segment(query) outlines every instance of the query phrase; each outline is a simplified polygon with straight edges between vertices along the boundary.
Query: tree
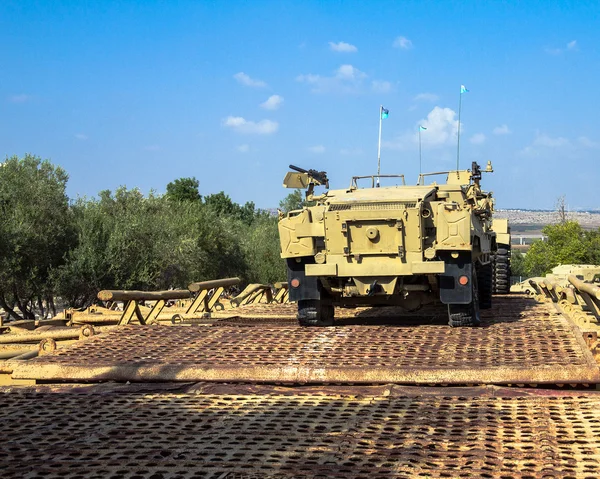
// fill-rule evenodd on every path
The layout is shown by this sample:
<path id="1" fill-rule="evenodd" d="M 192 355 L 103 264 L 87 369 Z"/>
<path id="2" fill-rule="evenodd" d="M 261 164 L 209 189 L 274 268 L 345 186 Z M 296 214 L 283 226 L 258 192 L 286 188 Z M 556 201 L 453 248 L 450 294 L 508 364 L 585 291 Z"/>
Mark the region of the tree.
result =
<path id="1" fill-rule="evenodd" d="M 600 265 L 600 227 L 599 229 L 585 232 L 586 240 L 586 246 L 587 250 L 586 255 L 587 259 L 587 263 L 595 265 Z"/>
<path id="2" fill-rule="evenodd" d="M 171 200 L 182 202 L 183 201 L 201 201 L 201 196 L 199 192 L 199 181 L 194 177 L 180 178 L 168 183 L 166 190 L 166 196 Z"/>
<path id="3" fill-rule="evenodd" d="M 511 271 L 513 276 L 523 277 L 527 275 L 525 264 L 525 257 L 521 252 L 517 250 L 513 250 L 511 253 Z"/>
<path id="4" fill-rule="evenodd" d="M 225 192 L 221 191 L 221 192 L 214 194 L 209 195 L 204 197 L 204 204 L 211 208 L 219 214 L 224 215 L 232 215 L 238 210 L 239 206 L 231 200 L 231 199 Z"/>
<path id="5" fill-rule="evenodd" d="M 539 240 L 534 242 L 525 257 L 525 269 L 529 276 L 542 276 L 550 272 L 556 266 L 562 264 L 582 264 L 594 261 L 593 244 L 597 240 L 597 236 L 584 231 L 582 227 L 575 221 L 564 221 L 566 222 L 546 226 L 542 231 L 547 237 L 546 241 Z"/>
<path id="6" fill-rule="evenodd" d="M 565 195 L 563 195 L 559 197 L 558 198 L 555 205 L 559 223 L 564 224 L 567 220 L 566 202 L 566 198 Z"/>
<path id="7" fill-rule="evenodd" d="M 246 259 L 248 266 L 249 281 L 264 284 L 271 284 L 278 281 L 284 281 L 287 274 L 285 263 L 280 254 L 281 252 L 278 230 L 278 225 L 277 218 L 266 216 L 255 221 L 249 231 L 248 238 L 245 244 L 245 249 Z"/>
<path id="8" fill-rule="evenodd" d="M 0 304 L 9 315 L 17 319 L 33 319 L 36 305 L 44 315 L 44 302 L 54 309 L 53 296 L 49 280 L 52 271 L 63 263 L 65 254 L 74 244 L 72 213 L 69 209 L 69 202 L 65 192 L 68 176 L 62 168 L 52 165 L 49 161 L 27 154 L 22 160 L 16 156 L 7 159 L 0 168 L 0 207 L 2 213 L 0 217 Z"/>
<path id="9" fill-rule="evenodd" d="M 291 211 L 300 209 L 305 206 L 309 206 L 309 202 L 307 202 L 301 189 L 295 189 L 294 191 L 287 195 L 284 199 L 280 201 L 279 206 L 281 210 L 285 213 L 289 213 Z"/>
<path id="10" fill-rule="evenodd" d="M 54 277 L 56 288 L 69 305 L 76 307 L 86 306 L 94 302 L 98 289 L 136 289 L 151 290 L 186 287 L 190 282 L 233 276 L 248 277 L 247 264 L 242 245 L 248 227 L 235 215 L 222 213 L 197 201 L 174 202 L 165 196 L 143 195 L 139 190 L 120 187 L 113 193 L 105 190 L 99 194 L 99 199 L 80 199 L 74 206 L 78 245 L 69 252 L 66 263 L 56 271 Z"/>
<path id="11" fill-rule="evenodd" d="M 209 208 L 220 215 L 227 216 L 238 219 L 248 225 L 252 224 L 255 218 L 263 214 L 260 210 L 256 210 L 255 204 L 252 202 L 247 202 L 242 206 L 232 201 L 230 197 L 222 191 L 218 193 L 209 195 L 204 198 L 204 204 Z"/>

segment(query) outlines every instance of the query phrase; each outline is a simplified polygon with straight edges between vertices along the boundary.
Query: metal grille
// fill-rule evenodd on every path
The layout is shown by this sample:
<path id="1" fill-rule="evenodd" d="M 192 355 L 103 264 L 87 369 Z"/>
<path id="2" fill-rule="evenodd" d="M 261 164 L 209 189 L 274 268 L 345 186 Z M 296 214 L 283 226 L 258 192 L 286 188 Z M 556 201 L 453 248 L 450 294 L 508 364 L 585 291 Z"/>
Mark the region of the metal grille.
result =
<path id="1" fill-rule="evenodd" d="M 211 380 L 226 381 L 335 383 L 339 382 L 439 384 L 588 383 L 600 382 L 598 367 L 580 335 L 567 320 L 548 307 L 524 300 L 505 300 L 483 315 L 482 328 L 450 328 L 434 314 L 427 318 L 400 316 L 373 318 L 359 316 L 339 321 L 342 326 L 327 328 L 301 328 L 291 324 L 251 326 L 226 324 L 222 325 L 182 327 L 151 327 L 129 326 L 94 338 L 54 354 L 34 359 L 15 367 L 13 378 L 76 380 Z M 388 326 L 367 325 L 372 321 Z"/>
<path id="2" fill-rule="evenodd" d="M 329 207 L 329 211 L 361 211 L 384 210 L 392 210 L 414 208 L 416 207 L 416 203 L 390 202 L 378 202 L 374 203 L 351 203 L 331 204 Z"/>
<path id="3" fill-rule="evenodd" d="M 42 393 L 13 391 L 9 394 L 0 393 L 0 434 L 3 439 L 3 453 L 0 457 L 0 468 L 3 478 L 197 478 L 213 479 L 302 478 L 345 478 L 349 479 L 404 478 L 597 478 L 600 473 L 600 397 L 593 394 L 576 397 L 513 396 L 505 397 L 458 395 L 381 396 L 361 397 L 330 394 L 284 395 L 213 395 L 158 393 Z"/>

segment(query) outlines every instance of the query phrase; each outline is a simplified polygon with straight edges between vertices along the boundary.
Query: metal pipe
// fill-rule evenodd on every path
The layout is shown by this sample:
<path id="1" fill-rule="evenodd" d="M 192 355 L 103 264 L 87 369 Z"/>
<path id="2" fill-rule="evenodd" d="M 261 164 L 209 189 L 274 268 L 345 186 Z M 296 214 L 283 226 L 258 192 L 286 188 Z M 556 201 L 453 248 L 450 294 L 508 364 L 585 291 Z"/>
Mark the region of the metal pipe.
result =
<path id="1" fill-rule="evenodd" d="M 21 344 L 5 343 L 7 344 L 0 344 L 0 353 L 8 352 L 12 351 L 16 349 L 28 348 L 28 349 L 33 347 L 33 345 Z M 2 337 L 1 334 L 0 337 Z"/>
<path id="2" fill-rule="evenodd" d="M 188 285 L 188 290 L 195 293 L 202 290 L 211 289 L 219 287 L 226 287 L 236 285 L 241 282 L 240 278 L 235 277 L 233 278 L 228 278 L 215 280 L 211 280 L 202 282 L 195 282 Z"/>
<path id="3" fill-rule="evenodd" d="M 433 368 L 429 369 L 393 367 L 312 367 L 305 365 L 292 365 L 276 367 L 262 366 L 223 366 L 207 367 L 203 365 L 169 364 L 155 364 L 151 365 L 116 363 L 84 366 L 80 364 L 32 364 L 25 362 L 15 367 L 12 378 L 20 379 L 87 381 L 127 381 L 136 382 L 159 381 L 199 381 L 273 383 L 324 383 L 385 384 L 389 383 L 436 384 L 444 383 L 453 384 L 515 384 L 522 383 L 555 384 L 569 377 L 569 383 L 578 383 L 595 384 L 600 382 L 600 372 L 597 367 L 566 365 L 560 368 L 538 367 L 489 367 L 464 369 Z"/>
<path id="4" fill-rule="evenodd" d="M 167 300 L 186 299 L 190 298 L 190 291 L 186 290 L 147 291 L 136 291 L 114 290 L 101 290 L 97 296 L 99 300 L 106 301 L 118 301 L 141 300 Z"/>
<path id="5" fill-rule="evenodd" d="M 257 284 L 252 284 L 248 285 L 244 291 L 239 295 L 231 300 L 230 303 L 233 305 L 238 306 L 247 298 L 253 294 L 260 291 L 265 291 L 270 288 L 270 286 L 256 283 Z"/>
<path id="6" fill-rule="evenodd" d="M 600 287 L 587 283 L 579 279 L 574 275 L 569 275 L 568 278 L 569 282 L 576 288 L 581 291 L 585 292 L 596 299 L 600 300 Z"/>
<path id="7" fill-rule="evenodd" d="M 0 344 L 19 343 L 38 342 L 45 338 L 51 338 L 56 340 L 65 339 L 75 339 L 79 338 L 80 332 L 79 328 L 75 329 L 71 328 L 67 331 L 55 331 L 57 332 L 46 331 L 42 333 L 21 334 L 17 335 L 11 334 L 0 335 Z"/>
<path id="8" fill-rule="evenodd" d="M 122 313 L 116 314 L 88 314 L 83 313 L 79 314 L 75 314 L 72 319 L 73 323 L 78 324 L 114 324 L 118 323 Z"/>
<path id="9" fill-rule="evenodd" d="M 28 351 L 18 356 L 11 358 L 11 360 L 26 360 L 34 358 L 38 356 L 39 352 L 39 350 L 36 350 L 32 351 Z"/>
<path id="10" fill-rule="evenodd" d="M 0 359 L 4 360 L 13 358 L 21 355 L 31 351 L 36 351 L 33 349 L 22 348 L 20 349 L 16 349 L 8 351 L 4 351 L 0 352 Z"/>
<path id="11" fill-rule="evenodd" d="M 56 340 L 73 339 L 79 339 L 82 332 L 87 325 L 80 328 L 61 328 L 57 331 L 49 331 L 47 330 L 42 333 L 36 334 L 37 333 L 25 334 L 6 334 L 0 335 L 0 344 L 25 343 L 35 342 L 39 343 L 42 339 L 49 338 Z M 118 326 L 105 326 L 103 327 L 98 327 L 94 328 L 95 333 L 107 331 Z"/>

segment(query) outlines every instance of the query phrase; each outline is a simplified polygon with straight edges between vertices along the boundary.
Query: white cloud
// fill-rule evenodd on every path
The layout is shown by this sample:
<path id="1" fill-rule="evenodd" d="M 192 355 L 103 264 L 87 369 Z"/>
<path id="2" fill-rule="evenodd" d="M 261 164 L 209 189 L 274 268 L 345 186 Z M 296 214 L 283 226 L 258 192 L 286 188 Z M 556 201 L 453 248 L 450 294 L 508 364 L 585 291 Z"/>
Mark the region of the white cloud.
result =
<path id="1" fill-rule="evenodd" d="M 282 104 L 284 100 L 283 96 L 277 95 L 271 95 L 265 102 L 261 104 L 260 105 L 261 108 L 269 110 L 277 110 Z"/>
<path id="2" fill-rule="evenodd" d="M 340 66 L 336 72 L 336 76 L 341 79 L 354 81 L 355 80 L 365 78 L 367 75 L 363 72 L 353 66 L 349 64 L 345 64 Z"/>
<path id="3" fill-rule="evenodd" d="M 242 153 L 246 153 L 250 150 L 250 146 L 247 144 L 241 144 L 236 147 L 237 151 Z"/>
<path id="4" fill-rule="evenodd" d="M 503 124 L 503 125 L 496 127 L 493 130 L 493 134 L 498 135 L 506 135 L 511 133 L 511 132 L 509 128 L 506 124 Z"/>
<path id="5" fill-rule="evenodd" d="M 357 52 L 357 47 L 351 44 L 344 42 L 340 42 L 336 43 L 332 42 L 329 42 L 330 49 L 333 51 L 340 52 L 345 52 L 350 53 Z"/>
<path id="6" fill-rule="evenodd" d="M 256 122 L 248 120 L 242 117 L 238 117 L 228 116 L 223 122 L 223 126 L 231 128 L 235 131 L 246 134 L 255 134 L 266 135 L 275 133 L 278 129 L 279 125 L 277 122 L 269 120 L 263 120 Z"/>
<path id="7" fill-rule="evenodd" d="M 317 146 L 312 146 L 307 148 L 308 151 L 312 153 L 319 154 L 321 154 L 325 152 L 325 147 L 322 145 L 315 145 Z"/>
<path id="8" fill-rule="evenodd" d="M 74 135 L 76 139 L 83 141 L 87 140 L 88 138 L 88 136 L 82 133 L 79 133 Z"/>
<path id="9" fill-rule="evenodd" d="M 472 144 L 479 145 L 484 143 L 486 139 L 486 136 L 482 133 L 476 133 L 478 134 L 474 134 L 470 139 L 470 141 Z"/>
<path id="10" fill-rule="evenodd" d="M 546 158 L 554 152 L 564 158 L 571 160 L 579 158 L 583 155 L 588 154 L 586 150 L 598 148 L 600 147 L 599 143 L 591 140 L 585 136 L 581 136 L 574 140 L 560 136 L 556 137 L 552 137 L 544 133 L 537 131 L 536 135 L 531 144 L 519 151 L 519 155 L 527 157 L 539 157 Z"/>
<path id="11" fill-rule="evenodd" d="M 426 119 L 420 121 L 419 124 L 427 128 L 422 134 L 422 140 L 423 144 L 427 143 L 433 146 L 441 146 L 455 143 L 458 130 L 458 120 L 455 119 L 456 113 L 451 108 L 443 108 L 436 106 L 428 115 Z"/>
<path id="12" fill-rule="evenodd" d="M 570 145 L 571 142 L 566 138 L 562 137 L 551 137 L 545 134 L 537 133 L 536 137 L 531 145 L 536 146 L 555 148 Z"/>
<path id="13" fill-rule="evenodd" d="M 241 84 L 246 86 L 260 88 L 268 86 L 264 81 L 252 78 L 248 75 L 243 72 L 239 72 L 232 76 Z"/>
<path id="14" fill-rule="evenodd" d="M 426 118 L 421 120 L 415 124 L 414 128 L 399 135 L 394 140 L 385 142 L 381 145 L 389 149 L 405 150 L 414 148 L 418 143 L 418 126 L 421 125 L 427 129 L 421 133 L 421 140 L 423 145 L 429 148 L 441 148 L 449 146 L 455 146 L 457 137 L 458 127 L 458 122 L 455 111 L 449 108 L 442 108 L 436 105 Z"/>
<path id="15" fill-rule="evenodd" d="M 399 36 L 394 40 L 393 45 L 393 47 L 408 50 L 412 48 L 413 46 L 412 41 L 407 38 L 403 36 Z"/>
<path id="16" fill-rule="evenodd" d="M 573 143 L 568 139 L 564 137 L 552 137 L 544 133 L 537 131 L 534 139 L 531 144 L 519 151 L 520 156 L 534 157 L 539 156 L 542 154 L 547 155 L 550 149 L 560 149 L 564 153 L 573 150 Z"/>
<path id="17" fill-rule="evenodd" d="M 367 75 L 355 67 L 349 64 L 343 64 L 335 71 L 333 76 L 326 77 L 315 74 L 303 74 L 296 77 L 296 81 L 312 85 L 312 92 L 319 93 L 331 92 L 344 93 L 349 93 L 356 92 L 362 84 Z"/>
<path id="18" fill-rule="evenodd" d="M 586 147 L 587 148 L 596 148 L 600 146 L 598 142 L 593 141 L 588 138 L 584 136 L 580 136 L 578 139 L 578 143 L 582 146 Z"/>
<path id="19" fill-rule="evenodd" d="M 29 101 L 33 98 L 30 95 L 26 94 L 19 94 L 15 95 L 11 95 L 6 99 L 11 103 L 24 103 Z"/>
<path id="20" fill-rule="evenodd" d="M 419 101 L 434 102 L 438 100 L 439 96 L 435 94 L 431 93 L 421 93 L 416 95 L 413 99 L 413 101 Z"/>
<path id="21" fill-rule="evenodd" d="M 565 47 L 553 48 L 547 48 L 545 49 L 546 53 L 553 55 L 558 55 L 563 53 L 567 51 L 576 51 L 578 50 L 577 41 L 575 40 L 571 40 L 573 41 L 568 42 Z"/>
<path id="22" fill-rule="evenodd" d="M 363 150 L 359 148 L 343 148 L 340 150 L 340 154 L 344 156 L 355 156 L 363 154 Z"/>
<path id="23" fill-rule="evenodd" d="M 387 93 L 391 91 L 392 89 L 392 85 L 389 81 L 373 80 L 371 83 L 371 87 L 374 92 L 379 93 Z"/>

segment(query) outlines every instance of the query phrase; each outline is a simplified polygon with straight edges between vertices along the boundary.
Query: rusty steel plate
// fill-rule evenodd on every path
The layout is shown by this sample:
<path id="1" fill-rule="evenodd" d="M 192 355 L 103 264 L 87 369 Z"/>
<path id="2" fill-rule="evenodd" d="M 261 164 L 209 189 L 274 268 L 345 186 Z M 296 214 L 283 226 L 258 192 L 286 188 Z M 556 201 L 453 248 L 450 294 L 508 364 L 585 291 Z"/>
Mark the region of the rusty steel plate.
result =
<path id="1" fill-rule="evenodd" d="M 181 327 L 153 327 L 127 326 L 90 339 L 67 349 L 16 365 L 12 378 L 69 381 L 232 381 L 274 383 L 352 383 L 363 384 L 386 383 L 415 384 L 590 384 L 600 382 L 599 370 L 578 329 L 549 306 L 521 300 L 509 301 L 488 312 L 480 328 L 451 328 L 444 324 L 403 318 L 393 325 L 379 326 L 350 324 L 327 328 L 303 328 L 293 325 L 236 326 L 224 325 Z"/>
<path id="2" fill-rule="evenodd" d="M 280 394 L 202 394 L 155 391 L 137 392 L 115 391 L 48 393 L 25 390 L 0 393 L 0 433 L 4 453 L 0 457 L 2 478 L 119 478 L 290 479 L 341 478 L 352 479 L 403 478 L 544 478 L 597 478 L 600 474 L 600 395 L 567 396 L 470 394 L 472 387 L 459 394 L 453 387 L 446 395 L 428 394 L 422 387 L 418 394 L 352 395 L 330 393 Z"/>

